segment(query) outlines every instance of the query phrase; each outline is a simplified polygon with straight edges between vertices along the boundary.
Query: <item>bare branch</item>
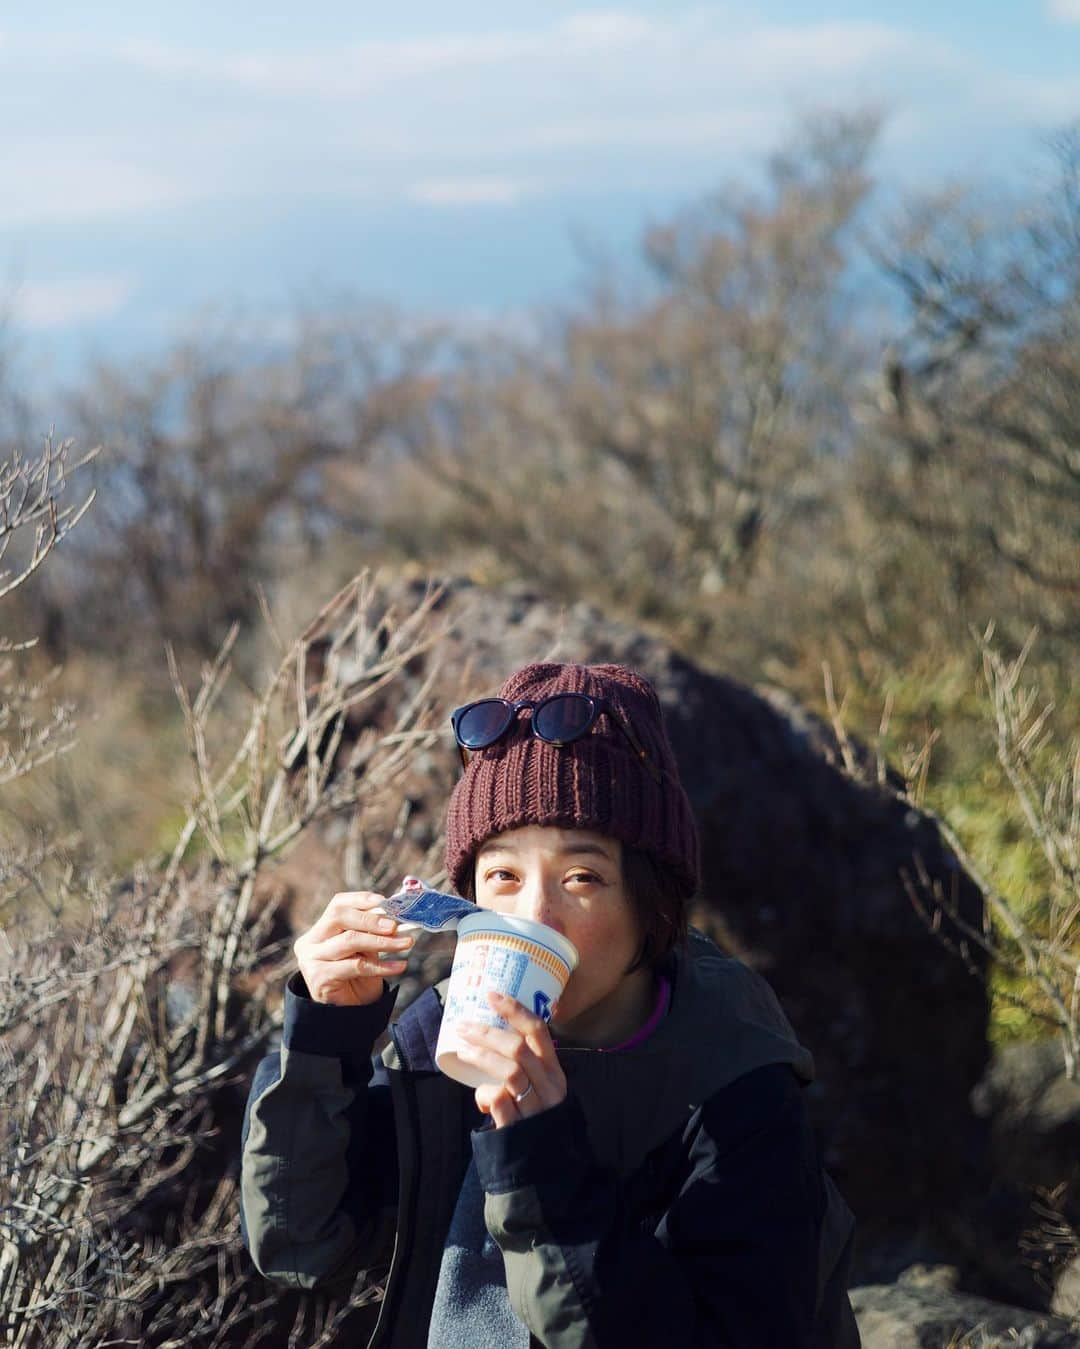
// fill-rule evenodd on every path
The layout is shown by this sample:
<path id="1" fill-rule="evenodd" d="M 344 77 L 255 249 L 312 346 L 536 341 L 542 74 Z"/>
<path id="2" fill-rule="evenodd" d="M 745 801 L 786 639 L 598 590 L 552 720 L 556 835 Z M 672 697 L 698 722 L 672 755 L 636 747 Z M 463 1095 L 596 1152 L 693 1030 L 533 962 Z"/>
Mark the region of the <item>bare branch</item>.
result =
<path id="1" fill-rule="evenodd" d="M 365 573 L 338 592 L 291 646 L 252 701 L 248 723 L 237 747 L 228 747 L 215 711 L 227 673 L 230 637 L 190 698 L 173 663 L 194 768 L 193 801 L 170 856 L 137 871 L 130 887 L 103 886 L 87 894 L 86 920 L 0 949 L 0 1324 L 13 1346 L 123 1343 L 137 1310 L 144 1332 L 148 1315 L 173 1335 L 154 1342 L 219 1343 L 248 1326 L 255 1344 L 259 1308 L 240 1247 L 234 1179 L 225 1176 L 209 1194 L 196 1183 L 200 1150 L 215 1138 L 214 1103 L 244 1073 L 280 1025 L 281 1011 L 269 1011 L 265 988 L 252 994 L 243 980 L 255 968 L 272 980 L 292 955 L 280 940 L 267 943 L 269 911 L 251 919 L 255 888 L 278 857 L 317 821 L 337 812 L 353 819 L 388 798 L 414 756 L 443 735 L 432 723 L 432 687 L 438 664 L 416 685 L 404 672 L 442 637 L 435 587 L 407 614 L 384 608 L 372 578 Z M 308 1301 L 297 1312 L 304 1343 L 328 1343 L 355 1308 L 379 1294 L 374 1286 L 331 1305 Z M 190 1190 L 184 1212 L 169 1217 L 165 1243 L 140 1239 L 140 1215 L 183 1177 Z M 371 726 L 351 755 L 342 755 L 345 720 L 382 693 L 396 710 L 388 726 Z M 175 1006 L 168 999 L 170 976 L 182 967 L 187 996 Z M 387 844 L 391 852 L 403 839 L 399 828 Z M 206 1298 L 203 1280 L 216 1284 L 216 1295 Z M 185 865 L 198 843 L 202 861 Z"/>

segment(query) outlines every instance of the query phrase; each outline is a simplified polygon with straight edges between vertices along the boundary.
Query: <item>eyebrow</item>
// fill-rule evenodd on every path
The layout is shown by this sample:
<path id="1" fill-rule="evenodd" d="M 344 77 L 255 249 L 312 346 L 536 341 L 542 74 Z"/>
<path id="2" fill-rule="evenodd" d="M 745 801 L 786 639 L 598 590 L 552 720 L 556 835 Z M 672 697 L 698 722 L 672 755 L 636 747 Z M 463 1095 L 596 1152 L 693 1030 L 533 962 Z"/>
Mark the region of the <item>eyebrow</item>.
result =
<path id="1" fill-rule="evenodd" d="M 561 856 L 584 855 L 593 855 L 601 857 L 609 861 L 613 860 L 610 853 L 600 844 L 585 842 L 569 845 L 559 850 Z M 492 843 L 481 848 L 479 856 L 495 853 L 517 854 L 520 850 L 512 844 L 500 843 Z"/>

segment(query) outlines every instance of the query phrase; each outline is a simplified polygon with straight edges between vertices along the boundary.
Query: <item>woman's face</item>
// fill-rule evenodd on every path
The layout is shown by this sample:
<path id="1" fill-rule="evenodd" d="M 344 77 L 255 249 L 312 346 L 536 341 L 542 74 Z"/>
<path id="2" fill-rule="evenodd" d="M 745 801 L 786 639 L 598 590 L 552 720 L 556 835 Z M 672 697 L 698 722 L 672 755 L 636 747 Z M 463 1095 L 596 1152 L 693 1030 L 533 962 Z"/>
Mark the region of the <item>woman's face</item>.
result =
<path id="1" fill-rule="evenodd" d="M 638 954 L 642 938 L 641 925 L 624 890 L 620 841 L 585 830 L 530 826 L 505 832 L 485 842 L 477 856 L 475 866 L 475 899 L 480 907 L 544 923 L 569 939 L 579 952 L 579 962 L 559 1002 L 554 1028 L 590 1044 L 616 1043 L 632 1034 L 640 1023 L 639 1014 L 652 989 L 652 974 L 646 969 L 625 973 Z"/>

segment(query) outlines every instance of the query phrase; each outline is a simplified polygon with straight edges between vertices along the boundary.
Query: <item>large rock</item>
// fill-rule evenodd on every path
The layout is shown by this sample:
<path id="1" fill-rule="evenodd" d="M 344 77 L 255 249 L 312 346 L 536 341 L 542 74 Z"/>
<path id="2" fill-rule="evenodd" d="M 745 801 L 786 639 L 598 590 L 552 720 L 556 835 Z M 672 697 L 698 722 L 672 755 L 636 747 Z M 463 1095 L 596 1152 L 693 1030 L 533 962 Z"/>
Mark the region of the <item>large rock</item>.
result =
<path id="1" fill-rule="evenodd" d="M 988 1259 L 996 1248 L 1000 1253 L 999 1284 L 1010 1279 L 1017 1298 L 1033 1299 L 1052 1286 L 1051 1309 L 1063 1314 L 1080 1315 L 1080 1259 L 1069 1263 L 1080 1234 L 1080 1082 L 1067 1077 L 1062 1041 L 1056 1036 L 1037 1041 L 1003 1046 L 996 1051 L 982 1080 L 972 1093 L 973 1108 L 989 1127 L 988 1160 L 994 1183 L 982 1207 L 980 1227 L 991 1240 L 985 1243 Z M 1008 1263 L 1003 1249 L 1009 1233 L 1018 1234 L 1027 1254 L 1023 1271 Z"/>
<path id="2" fill-rule="evenodd" d="M 1051 1300 L 1050 1310 L 1060 1316 L 1071 1318 L 1080 1326 L 1080 1255 L 1077 1255 L 1058 1271 L 1054 1294 Z"/>
<path id="3" fill-rule="evenodd" d="M 447 731 L 444 749 L 418 756 L 403 792 L 409 803 L 407 866 L 431 868 L 438 853 L 447 796 L 460 768 L 447 719 L 456 702 L 493 693 L 511 670 L 531 660 L 620 661 L 641 669 L 656 683 L 685 784 L 700 820 L 705 878 L 695 920 L 769 979 L 819 1066 L 810 1100 L 825 1160 L 859 1218 L 861 1280 L 887 1280 L 919 1258 L 978 1264 L 977 1243 L 958 1231 L 955 1216 L 984 1184 L 984 1127 L 968 1100 L 985 1067 L 987 1002 L 983 983 L 929 931 L 913 905 L 908 886 L 927 904 L 931 886 L 942 886 L 970 925 L 981 928 L 981 896 L 944 845 L 933 821 L 903 801 L 894 773 L 879 782 L 869 755 L 854 745 L 858 780 L 844 770 L 842 751 L 831 728 L 775 686 L 748 687 L 689 663 L 662 642 L 617 623 L 585 604 L 561 610 L 522 586 L 499 594 L 453 580 L 439 610 L 457 629 L 409 672 L 415 688 L 437 662 L 437 694 Z M 367 819 L 362 838 L 343 854 L 341 839 L 311 837 L 280 873 L 297 887 L 291 922 L 298 928 L 312 921 L 336 887 L 367 885 L 366 867 L 396 824 L 399 799 L 384 819 Z M 343 772 L 351 742 L 369 722 L 390 726 L 395 708 L 376 699 L 360 708 L 338 753 Z M 423 585 L 398 581 L 387 590 L 385 600 L 406 610 L 420 601 Z"/>
<path id="4" fill-rule="evenodd" d="M 1024 1189 L 1053 1188 L 1065 1181 L 1080 1185 L 1080 1081 L 1067 1078 L 1062 1040 L 1056 1036 L 1042 1040 L 1003 1046 L 996 1053 L 972 1096 L 973 1109 L 990 1124 L 990 1159 L 996 1175 Z"/>
<path id="5" fill-rule="evenodd" d="M 863 1349 L 938 1349 L 961 1344 L 972 1349 L 1076 1349 L 1080 1344 L 1080 1330 L 1073 1321 L 954 1292 L 930 1282 L 902 1280 L 894 1284 L 853 1288 L 850 1296 L 859 1327 Z"/>

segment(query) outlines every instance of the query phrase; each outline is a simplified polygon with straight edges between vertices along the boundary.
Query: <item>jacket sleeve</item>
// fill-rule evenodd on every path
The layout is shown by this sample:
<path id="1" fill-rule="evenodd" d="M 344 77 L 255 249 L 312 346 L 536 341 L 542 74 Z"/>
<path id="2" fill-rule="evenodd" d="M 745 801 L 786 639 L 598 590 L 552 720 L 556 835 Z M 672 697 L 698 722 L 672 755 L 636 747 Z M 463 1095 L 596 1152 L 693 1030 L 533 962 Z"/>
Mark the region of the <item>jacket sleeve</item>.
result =
<path id="1" fill-rule="evenodd" d="M 625 1210 L 616 1173 L 599 1166 L 589 1144 L 582 1110 L 572 1094 L 559 1106 L 500 1129 L 488 1128 L 473 1133 L 474 1156 L 486 1193 L 485 1220 L 503 1253 L 509 1294 L 516 1313 L 547 1349 L 606 1349 L 633 1343 L 749 1349 L 803 1349 L 812 1343 L 817 1281 L 818 1242 L 825 1209 L 824 1181 L 798 1081 L 787 1065 L 773 1064 L 752 1071 L 716 1093 L 692 1114 L 683 1136 L 686 1160 L 676 1193 L 658 1223 L 634 1227 Z"/>
<path id="2" fill-rule="evenodd" d="M 388 989 L 377 1003 L 363 1007 L 333 1006 L 312 1001 L 301 974 L 295 973 L 287 983 L 281 1050 L 260 1061 L 249 1094 L 242 1128 L 241 1225 L 244 1242 L 259 1272 L 272 1281 L 297 1289 L 349 1287 L 358 1271 L 381 1263 L 392 1245 L 397 1201 L 397 1158 L 390 1093 L 383 1069 L 372 1062 L 373 1043 L 387 1026 L 397 989 Z"/>

